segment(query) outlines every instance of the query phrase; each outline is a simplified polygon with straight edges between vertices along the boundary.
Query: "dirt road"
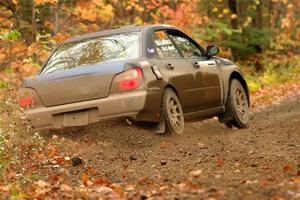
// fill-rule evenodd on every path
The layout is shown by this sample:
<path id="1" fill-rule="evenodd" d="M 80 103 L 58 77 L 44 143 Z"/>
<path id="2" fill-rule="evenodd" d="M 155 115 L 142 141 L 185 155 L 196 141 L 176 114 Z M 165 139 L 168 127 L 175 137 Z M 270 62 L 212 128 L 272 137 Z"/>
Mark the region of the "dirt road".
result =
<path id="1" fill-rule="evenodd" d="M 67 169 L 69 173 L 65 180 L 69 185 L 75 186 L 80 184 L 82 174 L 90 167 L 89 175 L 91 179 L 102 179 L 107 180 L 117 187 L 122 185 L 128 196 L 134 199 L 145 199 L 149 197 L 166 199 L 268 199 L 300 199 L 300 95 L 279 103 L 251 113 L 251 125 L 250 129 L 232 130 L 227 128 L 214 119 L 193 123 L 187 123 L 185 133 L 181 135 L 161 136 L 156 135 L 151 131 L 154 127 L 150 125 L 141 125 L 137 127 L 130 125 L 123 120 L 111 121 L 94 125 L 86 130 L 58 133 L 61 137 L 65 137 L 65 147 L 68 151 L 80 155 L 84 161 L 84 167 L 79 168 L 71 166 Z"/>

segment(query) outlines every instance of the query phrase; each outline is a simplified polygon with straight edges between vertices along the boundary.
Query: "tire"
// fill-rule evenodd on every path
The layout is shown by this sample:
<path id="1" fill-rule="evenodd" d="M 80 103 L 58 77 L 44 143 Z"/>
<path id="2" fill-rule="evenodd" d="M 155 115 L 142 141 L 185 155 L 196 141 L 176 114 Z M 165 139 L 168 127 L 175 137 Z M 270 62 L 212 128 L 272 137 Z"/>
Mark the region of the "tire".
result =
<path id="1" fill-rule="evenodd" d="M 221 115 L 219 117 L 219 121 L 224 124 L 228 127 L 232 128 L 232 126 L 234 126 L 240 128 L 245 128 L 249 126 L 249 104 L 247 96 L 244 88 L 240 82 L 240 81 L 236 79 L 232 79 L 230 83 L 230 85 L 228 97 L 227 102 L 225 106 L 225 112 Z"/>
<path id="2" fill-rule="evenodd" d="M 182 107 L 180 102 L 176 94 L 172 89 L 168 88 L 167 88 L 164 93 L 162 103 L 162 117 L 165 122 L 166 125 L 165 134 L 171 133 L 182 134 L 184 131 L 184 117 Z"/>

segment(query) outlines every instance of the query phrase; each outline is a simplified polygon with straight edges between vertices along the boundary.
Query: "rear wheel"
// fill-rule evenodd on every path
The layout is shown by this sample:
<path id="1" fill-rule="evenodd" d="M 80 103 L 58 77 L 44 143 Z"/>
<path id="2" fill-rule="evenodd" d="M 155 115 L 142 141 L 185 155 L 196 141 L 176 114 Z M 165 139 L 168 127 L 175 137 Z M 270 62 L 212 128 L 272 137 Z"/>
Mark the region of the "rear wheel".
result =
<path id="1" fill-rule="evenodd" d="M 180 101 L 179 100 L 176 94 L 172 89 L 168 88 L 167 88 L 164 93 L 162 103 L 161 115 L 162 113 L 160 124 L 165 122 L 165 133 L 173 133 L 182 134 L 184 131 L 184 117 L 183 112 Z"/>
<path id="2" fill-rule="evenodd" d="M 244 88 L 240 82 L 240 81 L 236 79 L 232 79 L 230 83 L 229 94 L 227 102 L 225 108 L 225 112 L 221 115 L 219 117 L 220 122 L 224 123 L 227 127 L 231 127 L 234 126 L 239 128 L 243 128 L 248 127 L 249 123 L 249 105 L 247 96 Z"/>

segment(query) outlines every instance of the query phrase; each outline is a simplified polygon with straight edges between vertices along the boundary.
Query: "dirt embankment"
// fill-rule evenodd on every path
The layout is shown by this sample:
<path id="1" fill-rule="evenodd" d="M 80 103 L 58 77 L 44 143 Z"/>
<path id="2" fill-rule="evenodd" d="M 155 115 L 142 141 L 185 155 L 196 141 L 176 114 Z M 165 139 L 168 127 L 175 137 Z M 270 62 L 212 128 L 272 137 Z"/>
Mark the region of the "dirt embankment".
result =
<path id="1" fill-rule="evenodd" d="M 141 125 L 137 127 L 130 125 L 123 120 L 105 122 L 91 126 L 85 130 L 78 131 L 58 132 L 59 137 L 65 137 L 64 148 L 68 151 L 80 155 L 84 161 L 84 167 L 65 167 L 67 172 L 64 181 L 67 185 L 77 186 L 82 184 L 82 176 L 86 174 L 89 179 L 98 179 L 112 183 L 115 188 L 121 187 L 126 194 L 126 198 L 131 197 L 135 199 L 145 199 L 149 197 L 168 199 L 251 199 L 300 199 L 300 96 L 296 96 L 288 100 L 284 100 L 280 104 L 274 105 L 252 112 L 251 117 L 251 125 L 250 129 L 232 130 L 227 128 L 214 119 L 193 123 L 187 123 L 185 133 L 181 135 L 161 136 L 156 135 L 151 131 L 154 127 L 150 125 Z M 46 137 L 52 137 L 49 133 Z"/>

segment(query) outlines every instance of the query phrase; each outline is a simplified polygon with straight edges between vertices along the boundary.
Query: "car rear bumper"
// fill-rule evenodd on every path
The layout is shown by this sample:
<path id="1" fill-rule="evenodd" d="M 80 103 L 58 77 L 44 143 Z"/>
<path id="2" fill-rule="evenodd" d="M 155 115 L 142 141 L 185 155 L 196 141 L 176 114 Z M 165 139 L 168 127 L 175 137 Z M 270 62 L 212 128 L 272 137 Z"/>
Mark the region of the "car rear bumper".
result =
<path id="1" fill-rule="evenodd" d="M 141 110 L 143 110 L 146 101 L 147 91 L 143 90 L 140 90 L 128 93 L 113 94 L 106 98 L 75 103 L 49 107 L 43 107 L 33 108 L 25 111 L 27 118 L 30 122 L 34 129 L 52 129 L 61 128 L 67 126 L 82 126 L 97 122 L 101 120 L 114 118 L 127 116 L 135 118 Z"/>

